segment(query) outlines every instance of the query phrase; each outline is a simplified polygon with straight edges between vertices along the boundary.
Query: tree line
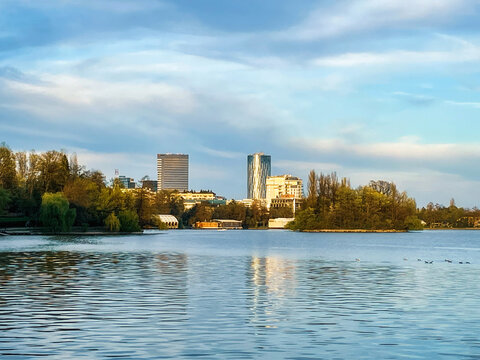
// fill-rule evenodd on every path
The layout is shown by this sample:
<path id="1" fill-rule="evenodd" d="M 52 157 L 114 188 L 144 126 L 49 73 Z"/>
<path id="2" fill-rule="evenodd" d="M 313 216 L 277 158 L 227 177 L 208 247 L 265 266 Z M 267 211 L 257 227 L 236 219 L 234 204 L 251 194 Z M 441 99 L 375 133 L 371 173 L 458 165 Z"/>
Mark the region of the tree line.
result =
<path id="1" fill-rule="evenodd" d="M 371 181 L 368 185 L 352 188 L 349 179 L 345 178 L 338 179 L 336 172 L 329 174 L 317 173 L 313 170 L 309 173 L 308 184 L 308 193 L 301 210 L 297 214 L 294 221 L 289 224 L 289 228 L 295 230 L 345 229 L 390 230 L 410 230 L 423 228 L 421 221 L 418 217 L 415 200 L 409 197 L 406 192 L 400 192 L 394 183 L 383 181 Z"/>
<path id="2" fill-rule="evenodd" d="M 160 191 L 155 193 L 143 188 L 125 190 L 123 185 L 118 179 L 114 179 L 107 185 L 105 177 L 99 170 L 88 170 L 79 164 L 75 154 L 68 156 L 65 151 L 29 152 L 14 152 L 3 143 L 0 147 L 0 226 L 19 225 L 41 226 L 53 232 L 62 232 L 69 231 L 76 226 L 83 230 L 101 227 L 111 231 L 138 231 L 142 228 L 155 227 L 163 228 L 155 214 L 172 214 L 179 220 L 179 228 L 190 227 L 198 221 L 208 221 L 212 219 L 232 219 L 242 221 L 244 227 L 255 227 L 266 226 L 270 216 L 293 216 L 290 209 L 276 209 L 269 213 L 259 202 L 254 202 L 251 208 L 233 201 L 226 205 L 214 205 L 207 203 L 198 204 L 186 212 L 183 200 L 176 191 Z"/>
<path id="3" fill-rule="evenodd" d="M 111 180 L 108 186 L 104 175 L 99 170 L 88 170 L 78 163 L 75 153 L 69 156 L 66 152 L 53 150 L 44 152 L 14 152 L 3 143 L 0 147 L 0 226 L 24 225 L 43 226 L 55 232 L 68 231 L 74 226 L 84 229 L 101 227 L 113 231 L 137 231 L 144 227 L 162 227 L 155 214 L 172 214 L 179 220 L 179 227 L 190 227 L 198 221 L 208 221 L 214 219 L 230 219 L 242 221 L 244 228 L 267 227 L 269 218 L 294 217 L 289 207 L 266 209 L 260 201 L 254 201 L 250 208 L 238 202 L 233 201 L 226 205 L 215 205 L 205 202 L 186 210 L 182 199 L 177 192 L 167 191 L 152 192 L 142 188 L 126 191 L 118 179 Z M 309 175 L 307 195 L 290 228 L 295 230 L 332 229 L 420 229 L 424 225 L 430 228 L 463 228 L 480 226 L 480 210 L 457 207 L 453 199 L 448 207 L 431 203 L 421 209 L 417 209 L 415 201 L 404 192 L 399 191 L 394 183 L 383 181 L 371 181 L 368 185 L 352 188 L 349 179 L 337 177 L 336 173 L 318 174 L 312 170 Z"/>

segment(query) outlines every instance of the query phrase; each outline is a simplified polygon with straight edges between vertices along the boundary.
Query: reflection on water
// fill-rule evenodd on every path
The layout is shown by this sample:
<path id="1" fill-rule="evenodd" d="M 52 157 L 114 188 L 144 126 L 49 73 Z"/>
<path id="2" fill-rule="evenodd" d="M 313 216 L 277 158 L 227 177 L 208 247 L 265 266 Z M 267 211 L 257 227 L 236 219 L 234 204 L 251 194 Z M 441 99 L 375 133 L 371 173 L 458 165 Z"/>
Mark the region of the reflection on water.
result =
<path id="1" fill-rule="evenodd" d="M 260 258 L 255 256 L 251 258 L 249 272 L 247 272 L 247 277 L 252 283 L 248 285 L 253 288 L 251 302 L 252 317 L 251 321 L 253 325 L 259 327 L 274 328 L 280 320 L 279 318 L 282 314 L 280 309 L 284 307 L 284 303 L 288 297 L 294 297 L 296 289 L 295 270 L 295 265 L 293 261 L 276 257 L 270 257 Z"/>
<path id="2" fill-rule="evenodd" d="M 163 239 L 150 240 L 151 251 L 104 251 L 102 238 L 86 243 L 70 239 L 57 241 L 50 251 L 3 251 L 0 241 L 0 358 L 24 359 L 42 357 L 54 359 L 79 358 L 213 358 L 360 359 L 383 358 L 479 358 L 480 352 L 479 267 L 474 265 L 468 267 L 443 263 L 430 265 L 414 262 L 360 262 L 325 259 L 315 253 L 326 250 L 325 245 L 309 245 L 312 256 L 288 256 L 277 252 L 269 254 L 267 244 L 261 254 L 252 246 L 251 251 L 233 251 L 227 256 L 203 250 L 199 254 L 190 243 L 181 245 L 189 251 L 161 250 Z M 203 239 L 201 246 L 207 244 L 225 249 L 230 245 Z M 63 251 L 64 244 L 75 247 L 76 251 Z"/>

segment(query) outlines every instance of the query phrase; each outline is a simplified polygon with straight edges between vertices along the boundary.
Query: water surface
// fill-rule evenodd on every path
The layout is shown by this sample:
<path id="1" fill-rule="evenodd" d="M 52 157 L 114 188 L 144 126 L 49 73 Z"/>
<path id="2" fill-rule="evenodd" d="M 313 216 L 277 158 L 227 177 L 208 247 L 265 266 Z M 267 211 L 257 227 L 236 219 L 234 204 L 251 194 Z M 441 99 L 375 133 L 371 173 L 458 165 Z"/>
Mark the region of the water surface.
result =
<path id="1" fill-rule="evenodd" d="M 430 231 L 400 234 L 306 234 L 283 231 L 170 231 L 144 236 L 102 237 L 0 237 L 0 359 L 25 359 L 41 357 L 50 359 L 165 358 L 252 359 L 363 359 L 442 358 L 463 359 L 480 358 L 480 231 Z"/>

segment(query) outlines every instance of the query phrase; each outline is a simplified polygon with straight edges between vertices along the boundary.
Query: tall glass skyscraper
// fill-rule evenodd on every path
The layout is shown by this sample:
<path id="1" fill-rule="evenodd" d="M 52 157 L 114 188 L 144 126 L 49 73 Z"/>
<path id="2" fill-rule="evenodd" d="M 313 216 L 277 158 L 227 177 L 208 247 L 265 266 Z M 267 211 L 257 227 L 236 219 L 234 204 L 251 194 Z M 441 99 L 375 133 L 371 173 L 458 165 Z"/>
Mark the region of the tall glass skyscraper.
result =
<path id="1" fill-rule="evenodd" d="M 247 160 L 247 193 L 249 199 L 266 199 L 266 178 L 271 175 L 271 156 L 263 153 L 256 153 L 252 155 L 248 155 Z"/>
<path id="2" fill-rule="evenodd" d="M 189 156 L 186 154 L 157 154 L 157 163 L 158 185 L 158 190 L 169 190 L 188 191 Z"/>

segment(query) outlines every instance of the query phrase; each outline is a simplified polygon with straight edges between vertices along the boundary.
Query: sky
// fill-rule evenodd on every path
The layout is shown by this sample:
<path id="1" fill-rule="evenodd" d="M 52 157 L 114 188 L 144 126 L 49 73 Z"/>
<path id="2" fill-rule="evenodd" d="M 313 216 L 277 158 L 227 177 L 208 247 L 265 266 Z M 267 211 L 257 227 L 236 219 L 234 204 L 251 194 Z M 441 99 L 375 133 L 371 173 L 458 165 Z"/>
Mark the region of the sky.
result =
<path id="1" fill-rule="evenodd" d="M 447 204 L 454 197 L 458 206 L 480 206 L 480 0 L 331 0 L 319 1 L 261 0 L 159 0 L 0 0 L 0 139 L 16 151 L 61 149 L 77 153 L 79 162 L 112 178 L 115 170 L 136 180 L 146 175 L 156 180 L 156 153 L 189 153 L 191 189 L 210 189 L 229 198 L 246 198 L 246 155 L 261 151 L 272 156 L 272 175 L 291 174 L 306 179 L 309 171 L 332 172 L 350 178 L 353 186 L 366 185 L 371 179 L 393 181 L 423 206 L 430 202 Z"/>

